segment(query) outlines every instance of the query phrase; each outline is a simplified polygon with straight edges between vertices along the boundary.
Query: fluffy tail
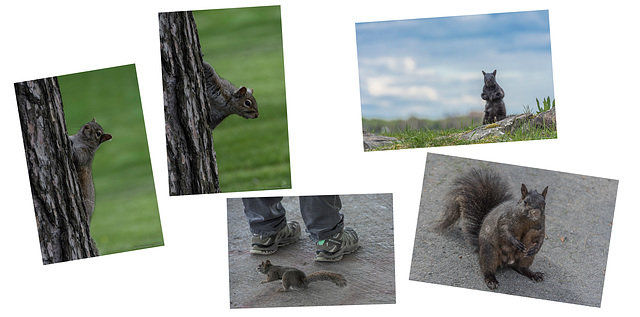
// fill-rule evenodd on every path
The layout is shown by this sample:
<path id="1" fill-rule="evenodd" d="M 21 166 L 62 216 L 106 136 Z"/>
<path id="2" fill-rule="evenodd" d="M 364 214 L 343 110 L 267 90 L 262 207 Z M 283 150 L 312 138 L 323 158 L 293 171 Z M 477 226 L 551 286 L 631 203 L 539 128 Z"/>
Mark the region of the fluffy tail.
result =
<path id="1" fill-rule="evenodd" d="M 336 284 L 337 286 L 342 287 L 346 286 L 346 279 L 340 274 L 332 272 L 326 271 L 319 271 L 309 274 L 305 279 L 305 284 L 309 284 L 309 283 L 317 281 L 330 281 Z"/>
<path id="2" fill-rule="evenodd" d="M 440 224 L 436 226 L 436 229 L 441 232 L 449 227 L 462 217 L 462 227 L 464 232 L 468 234 L 470 242 L 474 245 L 477 245 L 479 232 L 483 221 L 486 215 L 496 206 L 505 201 L 513 199 L 508 185 L 497 173 L 487 170 L 472 169 L 467 173 L 460 176 L 454 180 L 453 185 L 446 197 L 446 209 Z"/>

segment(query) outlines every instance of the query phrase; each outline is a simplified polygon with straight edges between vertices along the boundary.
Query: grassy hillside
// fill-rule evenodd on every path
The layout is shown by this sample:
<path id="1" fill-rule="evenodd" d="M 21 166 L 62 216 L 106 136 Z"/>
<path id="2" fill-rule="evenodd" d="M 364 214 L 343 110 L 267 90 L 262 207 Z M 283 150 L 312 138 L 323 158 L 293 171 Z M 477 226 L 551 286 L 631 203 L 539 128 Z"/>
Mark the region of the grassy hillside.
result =
<path id="1" fill-rule="evenodd" d="M 278 6 L 263 7 L 194 11 L 202 50 L 205 60 L 211 64 L 219 75 L 238 86 L 253 88 L 260 115 L 258 119 L 248 120 L 235 115 L 228 118 L 213 131 L 214 144 L 217 155 L 221 191 L 226 192 L 246 191 L 285 188 L 291 188 L 284 72 L 280 10 Z"/>
<path id="2" fill-rule="evenodd" d="M 134 65 L 123 66 L 58 77 L 62 96 L 66 122 L 69 134 L 74 134 L 87 122 L 94 118 L 113 139 L 101 145 L 96 154 L 93 164 L 93 171 L 96 195 L 96 206 L 91 225 L 91 234 L 96 241 L 102 255 L 106 254 L 163 245 L 163 238 L 158 209 L 136 74 Z"/>

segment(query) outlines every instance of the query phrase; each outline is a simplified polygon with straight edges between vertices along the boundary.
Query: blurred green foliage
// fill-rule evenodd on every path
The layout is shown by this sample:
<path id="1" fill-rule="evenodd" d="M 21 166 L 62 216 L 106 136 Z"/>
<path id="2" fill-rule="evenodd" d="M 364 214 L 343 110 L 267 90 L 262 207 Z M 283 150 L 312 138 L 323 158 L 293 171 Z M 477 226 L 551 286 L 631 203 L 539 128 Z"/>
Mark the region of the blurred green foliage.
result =
<path id="1" fill-rule="evenodd" d="M 102 255 L 162 245 L 164 244 L 146 135 L 135 66 L 128 65 L 117 67 L 61 76 L 58 79 L 62 96 L 68 134 L 75 134 L 87 122 L 94 118 L 103 128 L 106 133 L 112 134 L 113 139 L 101 145 L 95 156 L 93 164 L 93 173 L 96 195 L 96 206 L 91 225 L 91 234 L 98 246 Z"/>
<path id="2" fill-rule="evenodd" d="M 234 115 L 229 117 L 213 131 L 214 146 L 216 151 L 221 191 L 230 192 L 291 188 L 286 104 L 281 20 L 279 6 L 259 7 L 197 11 L 193 12 L 196 22 L 204 60 L 210 63 L 221 77 L 228 80 L 238 87 L 243 86 L 254 89 L 260 115 L 257 119 L 248 120 Z"/>

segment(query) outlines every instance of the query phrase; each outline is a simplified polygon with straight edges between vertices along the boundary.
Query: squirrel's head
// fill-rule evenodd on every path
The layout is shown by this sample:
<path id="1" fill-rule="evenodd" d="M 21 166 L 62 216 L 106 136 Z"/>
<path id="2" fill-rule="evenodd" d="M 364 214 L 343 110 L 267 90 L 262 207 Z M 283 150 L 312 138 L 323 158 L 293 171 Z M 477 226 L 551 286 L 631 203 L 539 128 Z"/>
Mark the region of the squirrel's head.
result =
<path id="1" fill-rule="evenodd" d="M 92 121 L 88 122 L 81 128 L 80 132 L 84 139 L 89 141 L 97 147 L 102 143 L 112 139 L 112 135 L 104 132 L 103 128 L 95 121 L 95 118 L 93 118 Z"/>
<path id="2" fill-rule="evenodd" d="M 240 87 L 233 95 L 234 100 L 234 109 L 236 114 L 244 118 L 249 119 L 253 119 L 258 118 L 259 114 L 257 107 L 257 103 L 253 95 L 253 89 L 248 88 L 244 87 Z"/>
<path id="3" fill-rule="evenodd" d="M 497 70 L 492 71 L 494 72 L 488 73 L 487 73 L 483 70 L 482 72 L 484 76 L 484 82 L 487 87 L 492 87 L 496 84 L 496 80 L 495 75 L 496 77 Z"/>
<path id="4" fill-rule="evenodd" d="M 521 201 L 525 208 L 528 212 L 528 217 L 535 221 L 539 219 L 544 216 L 545 209 L 546 203 L 546 195 L 548 190 L 548 186 L 544 188 L 541 194 L 536 191 L 538 190 L 528 191 L 526 186 L 523 183 L 521 187 L 521 192 L 522 196 Z"/>
<path id="5" fill-rule="evenodd" d="M 266 260 L 266 262 L 263 261 L 257 268 L 257 271 L 260 272 L 266 272 L 266 269 L 272 265 L 270 261 L 271 260 Z"/>

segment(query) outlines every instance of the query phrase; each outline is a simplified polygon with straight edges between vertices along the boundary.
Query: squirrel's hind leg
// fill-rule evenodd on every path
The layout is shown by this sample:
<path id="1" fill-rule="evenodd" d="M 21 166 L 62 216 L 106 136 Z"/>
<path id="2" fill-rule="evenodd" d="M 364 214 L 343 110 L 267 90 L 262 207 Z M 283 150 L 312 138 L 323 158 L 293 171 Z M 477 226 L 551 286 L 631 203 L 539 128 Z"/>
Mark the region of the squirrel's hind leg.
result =
<path id="1" fill-rule="evenodd" d="M 528 267 L 514 267 L 513 269 L 517 272 L 529 278 L 535 282 L 539 282 L 544 280 L 544 273 L 540 272 L 535 272 L 531 271 Z"/>

